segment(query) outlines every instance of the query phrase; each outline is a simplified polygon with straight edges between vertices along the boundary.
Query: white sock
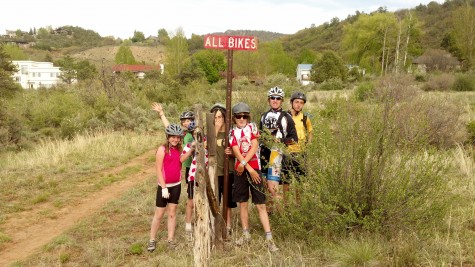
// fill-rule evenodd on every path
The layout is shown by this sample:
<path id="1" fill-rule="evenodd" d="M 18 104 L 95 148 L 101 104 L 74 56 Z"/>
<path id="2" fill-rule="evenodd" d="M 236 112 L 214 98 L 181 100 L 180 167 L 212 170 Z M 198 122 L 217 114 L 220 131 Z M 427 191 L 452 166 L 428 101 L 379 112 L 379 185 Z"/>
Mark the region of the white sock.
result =
<path id="1" fill-rule="evenodd" d="M 192 227 L 191 223 L 186 223 L 185 226 L 185 230 L 188 231 L 192 231 Z"/>

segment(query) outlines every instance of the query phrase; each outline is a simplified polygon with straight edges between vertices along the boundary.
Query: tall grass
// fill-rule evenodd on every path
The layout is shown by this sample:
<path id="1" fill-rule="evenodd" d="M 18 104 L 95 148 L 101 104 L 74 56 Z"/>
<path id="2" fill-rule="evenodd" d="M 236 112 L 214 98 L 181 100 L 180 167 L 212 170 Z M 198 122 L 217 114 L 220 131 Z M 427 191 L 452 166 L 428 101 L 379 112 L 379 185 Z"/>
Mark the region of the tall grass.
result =
<path id="1" fill-rule="evenodd" d="M 96 178 L 93 174 L 105 168 L 120 165 L 130 159 L 158 146 L 163 137 L 154 135 L 142 135 L 130 132 L 98 132 L 78 135 L 73 140 L 63 140 L 43 141 L 36 147 L 30 151 L 25 151 L 1 155 L 0 166 L 0 213 L 4 215 L 14 212 L 32 208 L 36 204 L 46 202 L 55 203 L 56 206 L 61 206 L 68 202 L 69 198 L 75 197 L 82 192 L 97 190 L 103 186 L 117 180 L 125 178 L 128 174 L 124 172 Z M 74 188 L 81 183 L 85 183 L 81 191 Z"/>
<path id="2" fill-rule="evenodd" d="M 69 140 L 56 139 L 54 140 L 41 140 L 39 144 L 31 151 L 24 151 L 17 153 L 10 153 L 3 155 L 0 164 L 2 172 L 48 169 L 73 165 L 79 160 L 84 164 L 98 163 L 101 168 L 104 161 L 114 164 L 111 159 L 121 160 L 130 158 L 131 155 L 137 155 L 144 151 L 158 145 L 161 138 L 151 135 L 140 135 L 129 133 L 107 131 L 105 132 L 88 133 L 81 135 L 76 135 L 75 139 Z"/>

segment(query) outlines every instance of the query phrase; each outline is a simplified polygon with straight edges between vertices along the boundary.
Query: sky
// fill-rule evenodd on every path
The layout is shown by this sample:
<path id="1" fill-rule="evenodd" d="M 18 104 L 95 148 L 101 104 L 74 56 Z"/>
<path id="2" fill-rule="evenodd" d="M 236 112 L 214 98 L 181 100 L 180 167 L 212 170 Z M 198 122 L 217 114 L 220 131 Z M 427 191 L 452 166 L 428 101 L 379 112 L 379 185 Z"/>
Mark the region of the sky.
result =
<path id="1" fill-rule="evenodd" d="M 221 32 L 228 30 L 258 30 L 289 34 L 293 34 L 312 25 L 318 26 L 336 17 L 342 20 L 353 14 L 357 11 L 369 13 L 382 6 L 386 7 L 388 11 L 394 11 L 405 8 L 413 8 L 421 4 L 427 5 L 431 0 L 384 0 L 376 1 L 362 0 L 358 1 L 350 0 L 335 1 L 329 0 L 178 0 L 114 0 L 22 0 L 20 1 L 3 1 L 0 16 L 0 34 L 5 34 L 5 30 L 19 30 L 27 31 L 31 29 L 51 26 L 53 28 L 69 25 L 95 31 L 102 36 L 113 36 L 117 38 L 126 39 L 133 37 L 134 31 L 140 31 L 147 37 L 151 35 L 156 36 L 159 29 L 165 29 L 171 37 L 180 26 L 188 38 L 193 34 L 203 35 L 208 33 Z M 437 0 L 439 4 L 444 0 Z"/>

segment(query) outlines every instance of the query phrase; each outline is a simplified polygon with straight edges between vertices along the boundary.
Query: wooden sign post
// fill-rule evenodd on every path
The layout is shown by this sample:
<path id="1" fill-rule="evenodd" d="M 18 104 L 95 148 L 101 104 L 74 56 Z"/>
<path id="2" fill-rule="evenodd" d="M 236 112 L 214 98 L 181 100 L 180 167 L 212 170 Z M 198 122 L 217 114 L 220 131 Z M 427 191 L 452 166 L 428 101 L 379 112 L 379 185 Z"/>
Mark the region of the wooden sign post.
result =
<path id="1" fill-rule="evenodd" d="M 226 135 L 225 142 L 225 148 L 229 146 L 229 140 L 227 136 L 230 130 L 231 122 L 232 85 L 233 73 L 233 50 L 257 50 L 258 43 L 257 38 L 250 36 L 231 36 L 209 35 L 204 36 L 204 48 L 209 49 L 216 49 L 227 50 L 227 81 L 226 104 L 226 111 L 225 118 L 226 116 L 225 131 Z M 232 193 L 228 191 L 228 184 L 229 156 L 225 154 L 224 169 L 224 175 L 223 196 L 222 201 L 223 205 L 222 210 L 222 215 L 227 224 L 227 204 L 228 194 Z M 214 226 L 216 226 L 216 237 L 221 231 L 223 239 L 226 239 L 226 232 L 219 223 Z M 214 177 L 215 182 L 217 185 L 217 177 Z M 215 134 L 214 130 L 213 133 L 208 133 L 208 135 Z"/>

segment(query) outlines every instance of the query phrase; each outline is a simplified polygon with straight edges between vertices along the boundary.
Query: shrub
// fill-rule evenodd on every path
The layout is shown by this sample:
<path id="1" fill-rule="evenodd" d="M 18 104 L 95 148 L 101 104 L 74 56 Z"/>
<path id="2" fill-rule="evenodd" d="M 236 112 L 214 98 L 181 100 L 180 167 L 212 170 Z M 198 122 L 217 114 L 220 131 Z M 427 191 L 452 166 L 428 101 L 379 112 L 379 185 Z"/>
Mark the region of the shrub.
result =
<path id="1" fill-rule="evenodd" d="M 89 113 L 89 109 L 85 106 L 79 97 L 75 94 L 71 92 L 66 92 L 58 90 L 59 91 L 53 91 L 45 92 L 45 95 L 34 101 L 31 107 L 31 124 L 34 129 L 39 129 L 45 127 L 59 127 L 63 118 L 70 118 L 75 116 L 78 114 L 85 114 Z"/>
<path id="2" fill-rule="evenodd" d="M 415 79 L 415 81 L 422 82 L 428 81 L 427 80 L 426 74 L 420 73 L 416 73 L 414 77 Z"/>
<path id="3" fill-rule="evenodd" d="M 350 82 L 352 82 L 361 81 L 363 78 L 363 76 L 359 68 L 357 67 L 352 67 L 348 72 L 348 76 L 347 80 Z"/>
<path id="4" fill-rule="evenodd" d="M 355 99 L 358 101 L 364 101 L 371 97 L 374 93 L 375 87 L 373 83 L 369 82 L 363 82 L 358 85 L 354 93 Z"/>
<path id="5" fill-rule="evenodd" d="M 446 192 L 448 184 L 446 179 L 450 162 L 447 155 L 440 154 L 429 148 L 424 140 L 413 140 L 403 144 L 399 139 L 399 132 L 394 130 L 398 119 L 395 113 L 390 110 L 394 107 L 383 103 L 375 103 L 369 106 L 339 98 L 335 98 L 323 104 L 331 108 L 331 116 L 326 116 L 312 121 L 314 127 L 318 132 L 306 150 L 308 166 L 306 178 L 302 184 L 296 183 L 292 186 L 301 189 L 301 207 L 292 207 L 291 214 L 272 221 L 276 232 L 291 233 L 298 239 L 309 242 L 324 236 L 335 240 L 354 232 L 366 231 L 380 233 L 389 237 L 398 232 L 421 232 L 430 227 L 438 227 L 443 221 L 450 199 Z"/>
<path id="6" fill-rule="evenodd" d="M 460 74 L 456 76 L 455 81 L 453 85 L 453 90 L 456 91 L 475 91 L 475 75 L 471 74 Z"/>
<path id="7" fill-rule="evenodd" d="M 454 76 L 450 74 L 446 73 L 442 73 L 442 74 L 434 76 L 430 76 L 427 82 L 423 85 L 422 89 L 425 91 L 447 91 L 452 89 L 454 82 Z"/>
<path id="8" fill-rule="evenodd" d="M 311 173 L 316 177 L 311 181 L 317 181 L 314 194 L 318 196 L 317 204 L 321 200 L 320 212 L 326 213 L 325 218 L 330 221 L 329 226 L 341 233 L 349 229 L 359 229 L 389 231 L 397 231 L 405 228 L 421 230 L 429 224 L 433 224 L 443 217 L 446 198 L 443 197 L 445 188 L 444 177 L 448 162 L 432 154 L 420 154 L 411 149 L 399 146 L 391 125 L 395 119 L 382 106 L 364 107 L 345 101 L 340 101 L 338 111 L 333 121 L 326 122 L 316 125 L 320 136 L 309 148 L 309 160 L 315 167 Z"/>
<path id="9" fill-rule="evenodd" d="M 470 121 L 467 125 L 466 127 L 468 136 L 468 142 L 472 144 L 475 144 L 475 121 Z"/>
<path id="10" fill-rule="evenodd" d="M 18 114 L 16 114 L 9 109 L 4 100 L 0 100 L 0 151 L 9 149 L 14 148 L 21 144 L 22 138 L 22 129 L 23 127 L 20 119 Z"/>
<path id="11" fill-rule="evenodd" d="M 445 148 L 454 146 L 455 144 L 466 140 L 466 130 L 461 119 L 463 111 L 460 107 L 450 102 L 424 96 L 415 98 L 409 101 L 401 103 L 393 108 L 392 112 L 395 119 L 394 125 L 394 129 L 397 133 L 394 138 L 398 139 L 398 142 L 407 144 L 422 143 L 430 144 L 440 148 Z"/>
<path id="12" fill-rule="evenodd" d="M 379 101 L 393 104 L 410 100 L 418 96 L 422 92 L 414 85 L 411 76 L 407 75 L 397 74 L 399 75 L 391 75 L 385 76 L 377 80 L 374 95 L 375 99 Z"/>
<path id="13" fill-rule="evenodd" d="M 319 88 L 321 90 L 342 90 L 344 87 L 344 85 L 341 79 L 337 78 L 332 78 L 328 80 L 327 80 L 322 83 L 321 84 Z"/>
<path id="14" fill-rule="evenodd" d="M 268 89 L 272 87 L 277 86 L 284 88 L 286 87 L 285 85 L 289 83 L 288 80 L 287 76 L 286 76 L 283 74 L 272 74 L 267 77 L 264 82 L 264 87 Z"/>

